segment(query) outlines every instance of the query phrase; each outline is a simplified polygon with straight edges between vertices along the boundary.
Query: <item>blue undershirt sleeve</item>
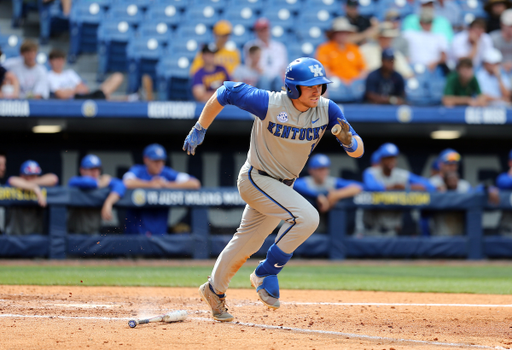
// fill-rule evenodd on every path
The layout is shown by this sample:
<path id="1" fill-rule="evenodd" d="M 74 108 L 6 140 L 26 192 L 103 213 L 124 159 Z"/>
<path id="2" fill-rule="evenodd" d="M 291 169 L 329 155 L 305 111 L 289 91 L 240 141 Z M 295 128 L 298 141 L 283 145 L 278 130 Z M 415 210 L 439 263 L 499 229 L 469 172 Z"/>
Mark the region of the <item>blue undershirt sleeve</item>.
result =
<path id="1" fill-rule="evenodd" d="M 348 122 L 345 117 L 339 106 L 334 102 L 331 100 L 329 100 L 328 115 L 329 113 L 329 121 L 327 129 L 331 130 L 334 125 L 338 124 L 338 118 L 345 121 L 349 125 L 350 129 L 351 132 L 353 136 L 359 136 Z"/>
<path id="2" fill-rule="evenodd" d="M 511 176 L 507 173 L 503 173 L 499 175 L 496 181 L 496 186 L 500 189 L 512 189 L 512 176 Z"/>
<path id="3" fill-rule="evenodd" d="M 172 182 L 176 181 L 177 178 L 179 173 L 175 170 L 171 168 L 165 167 L 161 175 L 167 180 Z"/>
<path id="4" fill-rule="evenodd" d="M 95 178 L 87 176 L 74 176 L 69 180 L 68 185 L 70 187 L 76 187 L 85 190 L 94 189 L 98 188 L 98 182 Z"/>
<path id="5" fill-rule="evenodd" d="M 350 180 L 346 180 L 341 178 L 337 178 L 336 181 L 335 187 L 336 189 L 340 189 L 349 186 L 358 186 L 362 189 L 364 186 L 363 184 L 357 181 Z"/>
<path id="6" fill-rule="evenodd" d="M 364 189 L 368 191 L 385 191 L 386 189 L 387 188 L 383 184 L 376 180 L 372 173 L 367 169 L 366 169 L 363 174 Z"/>
<path id="7" fill-rule="evenodd" d="M 109 187 L 111 191 L 116 193 L 121 197 L 123 197 L 126 191 L 126 187 L 125 186 L 121 180 L 116 178 L 112 178 L 110 183 L 109 186 Z"/>
<path id="8" fill-rule="evenodd" d="M 411 173 L 409 173 L 409 184 L 419 184 L 423 185 L 428 192 L 436 192 L 436 188 L 434 185 L 433 186 L 429 180 L 421 176 Z"/>
<path id="9" fill-rule="evenodd" d="M 305 180 L 300 178 L 295 181 L 294 185 L 294 189 L 299 193 L 304 196 L 306 196 L 316 198 L 320 193 L 308 187 L 308 186 Z"/>
<path id="10" fill-rule="evenodd" d="M 268 111 L 269 97 L 269 92 L 265 90 L 261 90 L 241 82 L 234 82 L 226 81 L 217 91 L 217 99 L 222 106 L 229 105 L 233 105 L 253 114 L 262 120 L 264 120 Z"/>

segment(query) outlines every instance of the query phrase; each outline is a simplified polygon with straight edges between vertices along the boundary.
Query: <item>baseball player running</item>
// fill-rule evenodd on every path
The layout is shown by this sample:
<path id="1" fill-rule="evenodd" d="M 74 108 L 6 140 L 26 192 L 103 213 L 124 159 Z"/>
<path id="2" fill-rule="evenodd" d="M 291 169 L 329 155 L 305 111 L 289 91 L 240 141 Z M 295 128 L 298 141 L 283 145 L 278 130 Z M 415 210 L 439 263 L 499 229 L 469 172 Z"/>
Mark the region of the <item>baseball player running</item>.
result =
<path id="1" fill-rule="evenodd" d="M 234 105 L 255 115 L 247 160 L 240 170 L 237 183 L 240 194 L 246 205 L 239 228 L 233 237 L 218 257 L 209 280 L 198 289 L 202 299 L 210 305 L 214 320 L 229 322 L 233 320 L 226 307 L 225 294 L 231 279 L 250 256 L 259 250 L 266 238 L 283 219 L 283 224 L 274 243 L 269 249 L 266 257 L 250 276 L 251 285 L 255 287 L 260 300 L 268 307 L 275 309 L 280 308 L 278 275 L 295 251 L 318 227 L 319 215 L 316 209 L 292 187 L 312 152 L 326 131 L 339 124 L 342 130 L 336 137 L 350 157 L 361 157 L 364 152 L 363 142 L 348 123 L 339 107 L 332 101 L 322 97 L 331 81 L 325 77 L 325 69 L 319 61 L 311 58 L 299 58 L 288 64 L 285 76 L 286 91 L 272 92 L 261 90 L 239 82 L 225 82 L 207 102 L 197 122 L 185 139 L 183 150 L 194 156 L 197 146 L 203 142 L 207 129 L 225 105 Z"/>

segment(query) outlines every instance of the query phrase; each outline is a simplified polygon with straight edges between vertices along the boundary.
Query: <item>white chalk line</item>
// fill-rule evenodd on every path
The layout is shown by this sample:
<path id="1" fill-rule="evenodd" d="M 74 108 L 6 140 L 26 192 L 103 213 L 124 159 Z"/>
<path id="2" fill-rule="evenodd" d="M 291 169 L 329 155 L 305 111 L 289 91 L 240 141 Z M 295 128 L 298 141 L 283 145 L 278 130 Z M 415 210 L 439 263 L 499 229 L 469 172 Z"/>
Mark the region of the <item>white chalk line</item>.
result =
<path id="1" fill-rule="evenodd" d="M 499 346 L 492 347 L 492 346 L 466 344 L 462 343 L 451 343 L 435 341 L 431 341 L 408 339 L 374 336 L 362 334 L 345 333 L 341 332 L 297 328 L 291 327 L 249 323 L 239 322 L 227 322 L 227 324 L 268 329 L 283 330 L 301 333 L 316 334 L 333 335 L 375 341 L 390 341 L 406 343 L 424 344 L 440 346 L 461 347 L 476 349 L 485 349 L 505 350 L 507 349 Z M 124 321 L 134 318 L 116 317 L 118 318 L 108 317 L 76 316 L 58 316 L 36 315 L 4 314 L 0 314 L 0 317 L 21 318 L 38 318 L 61 319 L 90 320 Z M 213 322 L 212 318 L 192 317 L 188 318 L 192 320 Z"/>
<path id="2" fill-rule="evenodd" d="M 343 306 L 419 306 L 426 307 L 424 306 L 441 307 L 462 307 L 497 308 L 512 308 L 512 305 L 508 304 L 502 304 L 504 305 L 496 304 L 434 304 L 412 303 L 355 303 L 329 302 L 281 302 L 281 304 L 298 305 L 320 305 Z"/>

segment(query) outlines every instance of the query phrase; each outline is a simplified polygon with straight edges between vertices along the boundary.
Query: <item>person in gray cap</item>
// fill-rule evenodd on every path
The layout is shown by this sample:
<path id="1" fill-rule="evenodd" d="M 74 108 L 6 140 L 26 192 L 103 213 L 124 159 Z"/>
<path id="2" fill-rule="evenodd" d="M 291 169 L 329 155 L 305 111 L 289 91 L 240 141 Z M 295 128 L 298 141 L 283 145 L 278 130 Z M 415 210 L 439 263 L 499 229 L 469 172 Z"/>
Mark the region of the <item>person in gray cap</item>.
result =
<path id="1" fill-rule="evenodd" d="M 482 92 L 487 98 L 491 105 L 502 105 L 510 103 L 510 95 L 511 87 L 510 80 L 502 70 L 501 67 L 502 55 L 500 51 L 495 48 L 491 48 L 483 54 L 483 66 L 476 72 L 476 77 Z"/>
<path id="2" fill-rule="evenodd" d="M 500 23 L 501 29 L 493 31 L 489 34 L 492 40 L 494 47 L 502 53 L 503 57 L 502 67 L 509 75 L 512 71 L 512 9 L 506 9 L 502 14 L 500 19 Z"/>

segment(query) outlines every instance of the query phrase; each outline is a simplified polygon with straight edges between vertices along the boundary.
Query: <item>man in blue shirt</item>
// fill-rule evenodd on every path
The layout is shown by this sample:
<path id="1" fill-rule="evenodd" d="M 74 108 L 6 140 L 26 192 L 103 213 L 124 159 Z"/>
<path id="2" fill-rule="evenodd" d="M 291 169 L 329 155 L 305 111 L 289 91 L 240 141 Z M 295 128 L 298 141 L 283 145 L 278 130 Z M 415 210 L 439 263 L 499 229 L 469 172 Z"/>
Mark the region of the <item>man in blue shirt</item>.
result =
<path id="1" fill-rule="evenodd" d="M 185 173 L 178 172 L 164 165 L 167 158 L 167 154 L 164 148 L 158 144 L 151 144 L 144 149 L 143 156 L 144 165 L 133 165 L 123 177 L 123 181 L 127 189 L 143 188 L 170 189 L 199 189 L 201 186 L 199 180 Z M 125 228 L 125 233 L 134 234 L 141 234 L 149 236 L 154 235 L 162 235 L 167 234 L 168 208 L 158 208 L 142 209 L 128 209 Z"/>
<path id="2" fill-rule="evenodd" d="M 99 233 L 101 225 L 101 219 L 108 220 L 112 220 L 112 207 L 120 198 L 124 196 L 126 189 L 122 181 L 107 174 L 101 174 L 102 166 L 100 158 L 92 154 L 84 157 L 81 162 L 80 171 L 81 176 L 75 176 L 70 179 L 68 183 L 69 187 L 75 187 L 84 190 L 88 190 L 109 187 L 110 192 L 105 200 L 101 210 L 97 208 L 85 207 L 73 207 L 69 209 L 68 228 L 68 232 L 73 233 L 83 233 L 90 234 Z"/>
<path id="3" fill-rule="evenodd" d="M 501 190 L 512 191 L 512 149 L 509 154 L 509 160 L 508 164 L 509 166 L 509 170 L 499 175 L 496 181 L 496 186 Z M 499 229 L 500 234 L 507 236 L 512 237 L 512 211 L 507 211 L 502 213 L 502 217 L 500 222 Z"/>
<path id="4" fill-rule="evenodd" d="M 366 86 L 365 97 L 367 101 L 376 104 L 385 104 L 400 105 L 405 103 L 405 83 L 403 78 L 394 68 L 394 61 L 395 59 L 394 50 L 390 48 L 387 48 L 382 51 L 382 66 L 369 74 L 366 81 Z"/>
<path id="5" fill-rule="evenodd" d="M 308 165 L 308 170 L 309 176 L 299 178 L 295 182 L 294 189 L 305 197 L 314 200 L 320 213 L 325 213 L 331 209 L 338 201 L 344 198 L 348 198 L 354 196 L 362 191 L 363 185 L 356 181 L 347 180 L 330 176 L 330 167 L 331 163 L 329 158 L 323 154 L 318 154 L 310 158 Z"/>

